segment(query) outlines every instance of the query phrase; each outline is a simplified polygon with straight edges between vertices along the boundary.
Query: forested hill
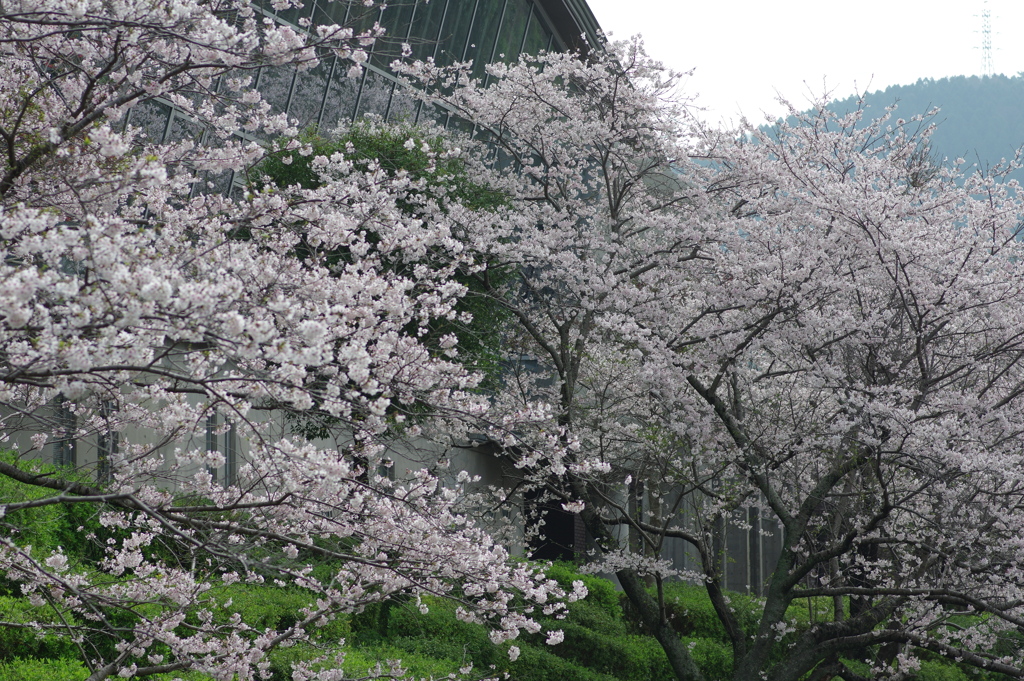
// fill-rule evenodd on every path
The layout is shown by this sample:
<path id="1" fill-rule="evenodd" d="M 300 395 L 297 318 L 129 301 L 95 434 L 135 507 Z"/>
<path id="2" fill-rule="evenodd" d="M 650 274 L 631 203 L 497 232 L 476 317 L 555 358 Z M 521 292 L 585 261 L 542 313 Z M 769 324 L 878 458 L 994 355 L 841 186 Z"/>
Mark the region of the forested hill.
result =
<path id="1" fill-rule="evenodd" d="M 895 86 L 868 94 L 865 98 L 869 117 L 874 118 L 884 113 L 884 107 L 898 103 L 898 117 L 907 118 L 939 106 L 938 127 L 933 138 L 933 152 L 936 157 L 954 159 L 961 156 L 971 163 L 980 163 L 981 167 L 988 167 L 1003 158 L 1011 158 L 1017 148 L 1024 145 L 1024 78 L 999 75 L 990 77 L 962 76 L 939 79 L 922 79 L 911 85 Z M 835 111 L 850 111 L 857 105 L 857 98 L 852 97 L 832 104 Z"/>

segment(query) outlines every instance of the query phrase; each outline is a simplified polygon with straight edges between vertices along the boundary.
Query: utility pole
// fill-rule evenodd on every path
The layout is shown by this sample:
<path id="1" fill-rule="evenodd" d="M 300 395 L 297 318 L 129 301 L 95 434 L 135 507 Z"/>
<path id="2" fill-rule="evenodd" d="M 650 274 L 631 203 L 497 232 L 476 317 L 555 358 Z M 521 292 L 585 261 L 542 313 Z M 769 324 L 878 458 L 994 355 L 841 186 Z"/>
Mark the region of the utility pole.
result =
<path id="1" fill-rule="evenodd" d="M 982 54 L 982 64 L 981 75 L 991 77 L 994 73 L 992 58 L 992 43 L 991 12 L 988 5 L 988 0 L 984 0 L 981 14 L 982 24 L 981 34 L 982 38 L 981 46 Z"/>

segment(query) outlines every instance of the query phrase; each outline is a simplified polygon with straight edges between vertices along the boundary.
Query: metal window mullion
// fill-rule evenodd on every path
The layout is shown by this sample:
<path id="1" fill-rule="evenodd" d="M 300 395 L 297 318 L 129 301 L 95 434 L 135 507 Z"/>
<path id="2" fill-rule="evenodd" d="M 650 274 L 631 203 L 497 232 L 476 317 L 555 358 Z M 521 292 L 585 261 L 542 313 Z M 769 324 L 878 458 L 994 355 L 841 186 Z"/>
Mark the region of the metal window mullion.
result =
<path id="1" fill-rule="evenodd" d="M 167 116 L 165 125 L 159 144 L 165 144 L 173 124 L 174 118 L 177 112 L 177 108 L 172 105 L 168 105 L 170 106 L 169 112 Z"/>
<path id="2" fill-rule="evenodd" d="M 368 72 L 370 71 L 369 64 L 363 64 L 363 72 L 359 84 L 359 88 L 355 100 L 351 115 L 350 116 L 350 120 L 354 121 L 357 117 L 360 109 L 363 93 L 368 76 Z"/>
<path id="3" fill-rule="evenodd" d="M 217 419 L 217 414 L 214 412 L 207 416 L 206 425 L 206 452 L 219 451 L 216 437 Z M 211 466 L 206 469 L 211 475 L 213 482 L 217 482 L 217 469 Z"/>
<path id="4" fill-rule="evenodd" d="M 395 93 L 399 85 L 392 83 L 387 102 L 383 116 L 383 120 L 388 121 L 390 118 L 390 114 L 393 101 L 394 101 Z"/>
<path id="5" fill-rule="evenodd" d="M 298 76 L 299 71 L 296 64 L 293 68 L 293 72 L 288 95 L 285 104 L 283 113 L 284 113 L 287 119 L 289 113 L 294 95 L 297 88 Z"/>
<path id="6" fill-rule="evenodd" d="M 463 49 L 460 57 L 460 61 L 464 62 L 466 59 L 473 33 L 481 0 L 475 0 L 471 19 Z"/>
<path id="7" fill-rule="evenodd" d="M 526 24 L 522 39 L 519 48 L 518 54 L 521 55 L 525 49 L 527 40 L 536 15 L 537 8 L 535 3 L 531 3 L 530 12 Z"/>
<path id="8" fill-rule="evenodd" d="M 225 461 L 224 482 L 225 486 L 234 484 L 237 470 L 237 440 L 235 422 L 229 421 L 227 430 L 224 435 L 224 449 Z"/>
<path id="9" fill-rule="evenodd" d="M 438 26 L 437 33 L 434 38 L 435 45 L 432 56 L 436 63 L 438 56 L 438 51 L 440 46 L 441 38 L 450 5 L 450 0 L 445 0 L 445 5 Z"/>
<path id="10" fill-rule="evenodd" d="M 339 58 L 332 54 L 332 60 L 321 101 L 317 118 L 316 125 L 318 131 L 322 126 L 323 119 L 325 112 L 326 106 L 329 93 L 332 86 Z"/>
<path id="11" fill-rule="evenodd" d="M 506 17 L 508 4 L 509 0 L 504 0 L 501 11 L 495 37 L 494 43 L 492 47 L 491 53 L 488 58 L 488 63 L 493 63 L 497 54 L 498 46 L 504 25 L 504 21 Z M 485 72 L 483 84 L 486 88 L 490 80 L 490 75 Z"/>

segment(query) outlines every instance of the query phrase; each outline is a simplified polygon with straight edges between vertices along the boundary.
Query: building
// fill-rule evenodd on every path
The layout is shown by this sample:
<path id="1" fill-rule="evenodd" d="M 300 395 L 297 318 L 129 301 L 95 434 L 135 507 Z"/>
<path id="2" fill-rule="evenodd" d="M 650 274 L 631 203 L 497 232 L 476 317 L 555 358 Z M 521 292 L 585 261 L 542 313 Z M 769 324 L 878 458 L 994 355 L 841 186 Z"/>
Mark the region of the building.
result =
<path id="1" fill-rule="evenodd" d="M 401 0 L 368 10 L 355 0 L 309 0 L 304 7 L 276 13 L 268 9 L 265 14 L 298 26 L 301 20 L 354 26 L 363 31 L 377 23 L 386 28 L 385 37 L 377 41 L 360 78 L 348 77 L 348 65 L 333 55 L 325 54 L 317 67 L 300 72 L 294 66 L 267 66 L 260 70 L 255 83 L 267 101 L 296 120 L 300 128 L 334 129 L 339 123 L 373 113 L 387 120 L 422 121 L 428 119 L 447 124 L 447 113 L 423 110 L 422 104 L 406 94 L 388 65 L 402 54 L 402 44 L 410 45 L 413 59 L 432 59 L 441 64 L 474 60 L 474 74 L 482 78 L 486 62 L 516 59 L 519 54 L 550 50 L 586 50 L 600 42 L 600 28 L 584 0 Z M 197 134 L 196 125 L 168 104 L 155 101 L 133 108 L 128 120 L 143 128 L 153 142 L 173 141 Z"/>

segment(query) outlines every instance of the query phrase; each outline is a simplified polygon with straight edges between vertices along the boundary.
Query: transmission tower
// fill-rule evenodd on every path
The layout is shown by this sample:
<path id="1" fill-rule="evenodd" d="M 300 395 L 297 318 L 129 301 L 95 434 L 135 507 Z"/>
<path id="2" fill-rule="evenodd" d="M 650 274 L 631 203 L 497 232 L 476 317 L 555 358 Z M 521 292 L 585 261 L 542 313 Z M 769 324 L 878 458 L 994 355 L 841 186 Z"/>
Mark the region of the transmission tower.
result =
<path id="1" fill-rule="evenodd" d="M 981 46 L 982 56 L 982 67 L 981 72 L 982 76 L 992 76 L 994 72 L 992 58 L 992 41 L 991 12 L 988 5 L 988 0 L 984 0 L 981 14 L 982 24 L 981 34 L 982 38 Z"/>

